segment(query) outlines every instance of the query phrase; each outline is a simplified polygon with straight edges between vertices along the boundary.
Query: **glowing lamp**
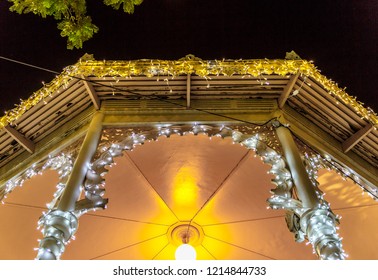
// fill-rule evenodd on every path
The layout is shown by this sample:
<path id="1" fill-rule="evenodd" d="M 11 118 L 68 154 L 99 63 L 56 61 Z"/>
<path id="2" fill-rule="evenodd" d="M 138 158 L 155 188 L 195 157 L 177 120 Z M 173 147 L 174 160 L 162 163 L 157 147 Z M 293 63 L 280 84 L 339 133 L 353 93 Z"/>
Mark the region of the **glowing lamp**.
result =
<path id="1" fill-rule="evenodd" d="M 175 259 L 178 260 L 195 260 L 196 258 L 196 251 L 193 246 L 192 246 L 188 244 L 182 244 L 176 249 L 175 254 Z"/>
<path id="2" fill-rule="evenodd" d="M 167 236 L 171 244 L 178 248 L 175 251 L 175 256 L 174 256 L 176 260 L 197 260 L 197 252 L 194 248 L 202 244 L 204 234 L 202 229 L 199 225 L 194 222 L 187 221 L 183 221 L 174 224 L 170 227 L 167 233 Z"/>

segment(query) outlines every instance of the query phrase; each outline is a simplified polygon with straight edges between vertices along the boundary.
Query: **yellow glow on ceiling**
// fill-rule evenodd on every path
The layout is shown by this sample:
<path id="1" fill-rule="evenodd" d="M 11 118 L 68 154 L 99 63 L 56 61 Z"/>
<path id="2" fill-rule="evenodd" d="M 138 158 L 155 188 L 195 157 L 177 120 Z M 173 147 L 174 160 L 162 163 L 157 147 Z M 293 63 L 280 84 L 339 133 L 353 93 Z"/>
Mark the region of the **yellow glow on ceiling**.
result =
<path id="1" fill-rule="evenodd" d="M 198 208 L 198 204 L 199 188 L 197 184 L 197 170 L 190 165 L 180 168 L 173 180 L 173 203 L 174 209 L 178 217 L 182 220 L 190 220 L 191 218 L 188 214 L 189 212 L 190 216 L 193 211 L 188 210 L 194 210 Z"/>

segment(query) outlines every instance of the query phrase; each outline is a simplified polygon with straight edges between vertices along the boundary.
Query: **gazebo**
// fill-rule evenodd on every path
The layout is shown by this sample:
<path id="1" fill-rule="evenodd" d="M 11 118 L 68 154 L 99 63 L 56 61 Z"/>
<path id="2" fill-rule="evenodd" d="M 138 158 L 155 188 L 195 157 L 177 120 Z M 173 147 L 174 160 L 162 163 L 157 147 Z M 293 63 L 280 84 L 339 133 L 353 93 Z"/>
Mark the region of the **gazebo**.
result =
<path id="1" fill-rule="evenodd" d="M 195 249 L 197 259 L 378 259 L 377 240 L 378 198 L 378 116 L 323 75 L 314 65 L 291 52 L 283 59 L 206 60 L 190 55 L 178 60 L 143 59 L 132 61 L 97 61 L 90 55 L 83 56 L 76 64 L 66 67 L 61 74 L 0 118 L 0 214 L 1 220 L 0 259 L 174 259 L 177 248 L 184 243 Z"/>

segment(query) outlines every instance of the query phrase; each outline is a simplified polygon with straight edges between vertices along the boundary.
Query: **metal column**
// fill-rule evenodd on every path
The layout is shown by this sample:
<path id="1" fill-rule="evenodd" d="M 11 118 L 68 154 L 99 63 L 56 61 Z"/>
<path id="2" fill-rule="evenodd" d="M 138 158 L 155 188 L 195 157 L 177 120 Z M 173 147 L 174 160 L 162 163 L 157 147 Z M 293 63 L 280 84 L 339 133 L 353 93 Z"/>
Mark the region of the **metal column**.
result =
<path id="1" fill-rule="evenodd" d="M 44 238 L 41 240 L 37 258 L 41 260 L 52 260 L 59 259 L 65 248 L 65 245 L 71 238 L 76 231 L 78 226 L 78 219 L 74 213 L 76 203 L 79 199 L 82 187 L 90 162 L 96 151 L 102 131 L 102 122 L 105 115 L 101 112 L 96 112 L 93 117 L 88 129 L 87 133 L 77 158 L 74 164 L 72 172 L 67 182 L 64 192 L 56 209 L 50 210 L 40 221 L 43 225 L 43 230 Z"/>
<path id="2" fill-rule="evenodd" d="M 286 127 L 281 125 L 276 128 L 276 132 L 282 147 L 284 155 L 291 173 L 294 184 L 295 184 L 298 197 L 302 202 L 304 208 L 312 208 L 316 207 L 319 203 L 319 199 L 317 195 L 314 187 L 309 177 L 302 160 L 300 154 L 289 129 Z"/>
<path id="3" fill-rule="evenodd" d="M 301 235 L 305 235 L 312 245 L 316 253 L 320 259 L 335 260 L 345 259 L 345 254 L 342 248 L 341 240 L 337 233 L 337 229 L 338 219 L 331 210 L 326 202 L 319 198 L 315 187 L 311 181 L 305 167 L 298 149 L 295 143 L 292 135 L 289 129 L 278 122 L 274 124 L 277 136 L 281 144 L 286 161 L 291 173 L 292 179 L 294 183 L 298 198 L 302 203 L 301 213 L 298 217 L 300 226 L 297 230 Z"/>

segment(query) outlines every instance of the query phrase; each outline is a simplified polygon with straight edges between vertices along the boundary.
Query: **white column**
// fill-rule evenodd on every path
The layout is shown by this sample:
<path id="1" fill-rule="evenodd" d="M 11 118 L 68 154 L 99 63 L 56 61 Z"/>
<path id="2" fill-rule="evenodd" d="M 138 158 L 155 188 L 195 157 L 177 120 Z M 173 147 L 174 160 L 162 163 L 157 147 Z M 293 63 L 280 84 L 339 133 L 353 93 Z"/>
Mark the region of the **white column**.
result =
<path id="1" fill-rule="evenodd" d="M 337 218 L 332 212 L 328 205 L 321 201 L 317 194 L 315 187 L 310 179 L 303 162 L 299 151 L 294 141 L 292 134 L 288 128 L 278 123 L 274 123 L 277 135 L 281 144 L 284 155 L 293 180 L 298 198 L 302 203 L 304 211 L 299 217 L 300 231 L 304 233 L 313 246 L 314 250 L 320 259 L 329 260 L 339 260 L 345 258 L 345 254 L 342 248 L 341 240 L 338 236 L 337 231 L 337 226 L 338 222 Z"/>
<path id="2" fill-rule="evenodd" d="M 77 158 L 74 164 L 73 169 L 67 182 L 64 192 L 56 209 L 50 211 L 40 219 L 40 222 L 43 226 L 43 233 L 44 237 L 40 242 L 37 259 L 44 260 L 52 260 L 59 259 L 65 248 L 65 245 L 71 238 L 76 231 L 78 226 L 78 220 L 74 212 L 76 203 L 80 196 L 82 186 L 90 163 L 97 149 L 102 131 L 102 123 L 104 115 L 102 112 L 96 112 L 93 117 L 88 129 L 87 133 Z"/>
<path id="3" fill-rule="evenodd" d="M 311 181 L 302 160 L 301 156 L 292 136 L 290 130 L 286 127 L 281 125 L 276 128 L 276 133 L 280 141 L 287 164 L 290 170 L 297 194 L 302 203 L 304 208 L 312 208 L 317 207 L 319 203 L 319 199 L 316 193 L 314 186 Z"/>
<path id="4" fill-rule="evenodd" d="M 101 112 L 96 112 L 91 122 L 89 127 L 85 138 L 77 158 L 74 164 L 72 172 L 67 182 L 65 189 L 58 206 L 58 209 L 64 211 L 73 211 L 75 208 L 75 204 L 80 196 L 82 184 L 83 184 L 90 162 L 96 151 L 102 131 L 102 122 L 105 115 Z"/>

